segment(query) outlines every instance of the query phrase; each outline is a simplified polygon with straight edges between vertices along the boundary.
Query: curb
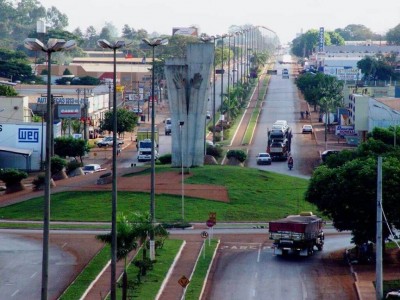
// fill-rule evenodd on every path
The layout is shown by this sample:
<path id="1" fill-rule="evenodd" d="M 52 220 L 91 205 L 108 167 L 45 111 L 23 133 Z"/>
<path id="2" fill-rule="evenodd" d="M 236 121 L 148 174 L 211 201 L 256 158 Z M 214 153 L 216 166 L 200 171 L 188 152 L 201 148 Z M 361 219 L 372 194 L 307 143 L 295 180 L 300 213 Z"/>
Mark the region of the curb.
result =
<path id="1" fill-rule="evenodd" d="M 179 259 L 186 244 L 186 241 L 184 240 L 170 268 L 169 269 L 167 274 L 164 279 L 156 296 L 155 299 L 156 300 L 160 299 L 160 295 L 161 296 L 164 289 L 171 276 L 171 275 L 176 264 Z"/>

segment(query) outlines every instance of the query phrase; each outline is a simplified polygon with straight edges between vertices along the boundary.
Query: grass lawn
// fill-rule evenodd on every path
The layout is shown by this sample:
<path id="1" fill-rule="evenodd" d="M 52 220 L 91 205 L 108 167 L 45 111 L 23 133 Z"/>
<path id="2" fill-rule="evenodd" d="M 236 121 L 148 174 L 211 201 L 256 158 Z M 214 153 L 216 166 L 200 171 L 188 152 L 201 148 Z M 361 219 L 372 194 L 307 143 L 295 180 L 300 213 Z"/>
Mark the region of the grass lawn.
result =
<path id="1" fill-rule="evenodd" d="M 308 184 L 308 180 L 257 169 L 216 165 L 189 169 L 193 176 L 187 179 L 185 183 L 198 184 L 208 184 L 221 185 L 227 187 L 230 203 L 225 203 L 209 200 L 185 197 L 185 219 L 189 222 L 203 222 L 207 217 L 210 211 L 216 212 L 218 221 L 222 222 L 267 221 L 279 218 L 302 211 L 311 211 L 318 213 L 315 207 L 303 199 Z M 82 192 L 54 193 L 51 198 L 51 221 L 76 221 L 111 222 L 111 192 L 98 191 Z M 0 208 L 0 217 L 4 219 L 31 220 L 43 220 L 43 197 L 37 197 L 27 201 Z M 156 205 L 156 219 L 160 222 L 172 222 L 181 220 L 181 195 L 156 195 L 155 199 Z M 127 214 L 132 211 L 147 212 L 149 208 L 150 194 L 138 192 L 118 192 L 118 211 Z M 157 171 L 169 169 L 164 166 L 157 166 Z M 136 180 L 134 175 L 131 180 Z"/>
<path id="2" fill-rule="evenodd" d="M 150 300 L 155 298 L 167 273 L 183 242 L 182 240 L 178 240 L 166 239 L 163 248 L 157 249 L 156 258 L 156 262 L 155 262 L 152 270 L 148 270 L 146 276 L 141 276 L 141 283 L 137 285 L 137 280 L 138 268 L 133 263 L 128 266 L 128 299 L 137 299 Z M 117 292 L 117 299 L 122 299 L 122 286 L 119 282 Z M 142 250 L 140 250 L 135 259 L 142 260 Z"/>

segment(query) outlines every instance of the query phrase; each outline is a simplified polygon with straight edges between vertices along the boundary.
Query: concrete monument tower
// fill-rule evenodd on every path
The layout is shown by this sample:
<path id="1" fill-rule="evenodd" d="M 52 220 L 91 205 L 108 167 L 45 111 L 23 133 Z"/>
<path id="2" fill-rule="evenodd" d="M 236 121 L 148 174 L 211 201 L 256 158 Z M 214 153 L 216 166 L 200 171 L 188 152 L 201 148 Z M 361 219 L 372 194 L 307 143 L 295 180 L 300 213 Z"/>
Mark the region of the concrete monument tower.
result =
<path id="1" fill-rule="evenodd" d="M 167 82 L 169 103 L 170 107 L 172 124 L 172 167 L 178 167 L 182 166 L 182 159 L 184 167 L 200 166 L 204 165 L 204 154 L 205 132 L 207 105 L 207 96 L 214 58 L 214 45 L 211 43 L 197 43 L 188 45 L 186 58 L 179 58 L 167 59 L 165 65 L 165 73 Z"/>

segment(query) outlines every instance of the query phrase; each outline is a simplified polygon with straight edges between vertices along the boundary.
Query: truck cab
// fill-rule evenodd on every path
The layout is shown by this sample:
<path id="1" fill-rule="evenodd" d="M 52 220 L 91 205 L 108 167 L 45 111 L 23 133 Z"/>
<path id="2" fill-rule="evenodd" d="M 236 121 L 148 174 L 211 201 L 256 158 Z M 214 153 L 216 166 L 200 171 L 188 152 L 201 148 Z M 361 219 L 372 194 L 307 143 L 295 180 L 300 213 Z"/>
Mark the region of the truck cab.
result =
<path id="1" fill-rule="evenodd" d="M 137 158 L 138 162 L 142 162 L 149 161 L 152 159 L 152 143 L 151 139 L 146 139 L 138 141 L 138 151 Z M 154 149 L 155 159 L 158 159 L 159 156 L 156 148 L 154 145 Z"/>

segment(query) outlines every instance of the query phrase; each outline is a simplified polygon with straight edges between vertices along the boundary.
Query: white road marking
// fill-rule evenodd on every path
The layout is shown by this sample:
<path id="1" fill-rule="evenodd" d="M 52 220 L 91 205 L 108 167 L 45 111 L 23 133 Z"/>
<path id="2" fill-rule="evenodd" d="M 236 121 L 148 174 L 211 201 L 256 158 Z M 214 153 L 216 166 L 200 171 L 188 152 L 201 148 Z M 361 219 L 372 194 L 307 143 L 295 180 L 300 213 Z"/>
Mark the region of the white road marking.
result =
<path id="1" fill-rule="evenodd" d="M 63 249 L 67 244 L 68 243 L 64 243 L 61 248 Z"/>
<path id="2" fill-rule="evenodd" d="M 258 249 L 257 262 L 258 264 L 260 262 L 261 248 L 261 243 Z"/>
<path id="3" fill-rule="evenodd" d="M 34 272 L 30 277 L 30 278 L 34 278 L 37 274 L 37 272 Z"/>
<path id="4" fill-rule="evenodd" d="M 11 296 L 14 297 L 19 291 L 20 290 L 16 290 Z"/>

